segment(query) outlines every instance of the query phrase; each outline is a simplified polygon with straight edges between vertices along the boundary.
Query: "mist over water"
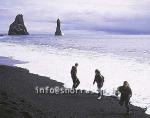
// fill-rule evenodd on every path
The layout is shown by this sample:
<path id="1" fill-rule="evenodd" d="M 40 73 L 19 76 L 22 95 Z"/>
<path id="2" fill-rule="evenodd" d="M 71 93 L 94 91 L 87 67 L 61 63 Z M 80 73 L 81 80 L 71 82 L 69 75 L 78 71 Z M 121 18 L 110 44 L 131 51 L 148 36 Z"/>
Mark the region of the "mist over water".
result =
<path id="1" fill-rule="evenodd" d="M 6 36 L 0 37 L 0 45 L 1 49 L 0 52 L 0 56 L 11 57 L 17 60 L 20 60 L 29 63 L 22 64 L 18 64 L 15 66 L 26 68 L 30 70 L 30 72 L 50 77 L 50 78 L 64 83 L 66 87 L 72 88 L 72 81 L 70 75 L 70 70 L 72 66 L 75 62 L 79 62 L 78 72 L 78 76 L 81 83 L 78 88 L 89 90 L 96 91 L 96 85 L 92 85 L 94 78 L 94 73 L 95 69 L 99 69 L 105 78 L 105 83 L 103 88 L 106 92 L 106 95 L 112 95 L 114 89 L 123 84 L 123 81 L 127 80 L 133 90 L 133 97 L 131 101 L 134 105 L 137 105 L 142 107 L 146 107 L 150 108 L 150 95 L 148 90 L 150 90 L 149 84 L 150 80 L 150 44 L 150 36 L 148 35 L 101 35 L 97 34 L 83 35 L 71 34 L 60 37 L 56 37 L 52 35 L 45 34 L 41 35 L 19 36 Z M 149 108 L 147 112 L 149 113 Z"/>

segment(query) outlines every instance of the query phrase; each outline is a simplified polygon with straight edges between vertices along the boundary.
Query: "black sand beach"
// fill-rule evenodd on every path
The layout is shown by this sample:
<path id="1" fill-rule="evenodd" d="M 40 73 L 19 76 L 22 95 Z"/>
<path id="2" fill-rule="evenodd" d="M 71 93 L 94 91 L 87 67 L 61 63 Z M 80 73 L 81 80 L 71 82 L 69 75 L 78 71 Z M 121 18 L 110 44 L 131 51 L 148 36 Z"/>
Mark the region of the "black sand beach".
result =
<path id="1" fill-rule="evenodd" d="M 40 75 L 30 73 L 28 70 L 16 67 L 1 65 L 0 66 L 0 118 L 150 118 L 150 116 L 149 116 L 144 113 L 144 110 L 138 107 L 131 105 L 131 114 L 129 115 L 125 115 L 125 108 L 120 106 L 119 107 L 118 101 L 116 98 L 112 97 L 107 97 L 105 96 L 100 100 L 95 99 L 97 98 L 96 94 L 54 94 L 37 94 L 35 88 L 36 86 L 43 87 L 49 86 L 50 87 L 54 87 L 56 86 L 63 87 L 63 83 L 58 82 L 54 80 L 52 80 L 47 77 L 39 76 Z"/>

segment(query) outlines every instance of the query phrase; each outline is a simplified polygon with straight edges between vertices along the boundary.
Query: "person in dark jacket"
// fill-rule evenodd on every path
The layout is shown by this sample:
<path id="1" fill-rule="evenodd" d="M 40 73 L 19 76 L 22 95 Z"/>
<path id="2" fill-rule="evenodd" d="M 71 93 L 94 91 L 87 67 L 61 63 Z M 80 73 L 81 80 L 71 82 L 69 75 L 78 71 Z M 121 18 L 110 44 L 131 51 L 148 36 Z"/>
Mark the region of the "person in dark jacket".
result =
<path id="1" fill-rule="evenodd" d="M 79 86 L 80 82 L 78 78 L 77 77 L 77 71 L 78 63 L 75 63 L 75 66 L 72 66 L 71 72 L 71 76 L 73 81 L 73 85 L 72 88 L 75 89 Z"/>
<path id="2" fill-rule="evenodd" d="M 119 103 L 122 107 L 125 102 L 125 106 L 127 110 L 127 114 L 129 114 L 130 108 L 129 110 L 130 99 L 132 96 L 132 91 L 130 87 L 128 82 L 126 81 L 124 81 L 123 86 L 118 87 L 118 88 L 116 92 L 117 97 L 120 91 L 121 95 Z"/>
<path id="3" fill-rule="evenodd" d="M 103 77 L 98 69 L 96 69 L 95 72 L 95 78 L 93 84 L 94 86 L 95 82 L 97 83 L 98 93 L 98 98 L 96 99 L 101 99 L 102 93 L 101 89 L 103 86 L 104 81 L 104 77 Z"/>

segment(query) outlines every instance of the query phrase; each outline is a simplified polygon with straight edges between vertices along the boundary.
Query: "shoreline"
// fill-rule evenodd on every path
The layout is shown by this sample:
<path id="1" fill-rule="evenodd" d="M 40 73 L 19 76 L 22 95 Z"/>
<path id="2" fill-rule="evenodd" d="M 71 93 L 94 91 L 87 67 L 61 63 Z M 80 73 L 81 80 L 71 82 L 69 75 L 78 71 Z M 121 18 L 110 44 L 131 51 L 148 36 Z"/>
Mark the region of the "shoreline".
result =
<path id="1" fill-rule="evenodd" d="M 3 117 L 9 115 L 13 115 L 8 117 L 15 118 L 19 117 L 18 118 L 22 116 L 26 118 L 54 118 L 52 117 L 61 118 L 69 118 L 71 117 L 76 118 L 74 117 L 81 118 L 96 118 L 100 117 L 107 118 L 126 118 L 125 112 L 125 108 L 120 106 L 117 99 L 113 97 L 108 97 L 104 96 L 100 101 L 96 99 L 98 95 L 94 94 L 56 94 L 58 95 L 50 94 L 37 94 L 34 87 L 38 86 L 45 87 L 45 86 L 54 87 L 58 86 L 60 87 L 64 87 L 64 83 L 58 82 L 47 77 L 37 75 L 37 74 L 30 73 L 29 70 L 18 67 L 7 66 L 5 65 L 0 65 L 0 110 L 2 113 L 0 117 Z M 129 115 L 133 118 L 149 118 L 149 115 L 145 114 L 145 110 L 139 107 L 134 106 L 130 104 L 131 110 L 131 114 Z M 12 113 L 8 115 L 8 111 Z"/>
<path id="2" fill-rule="evenodd" d="M 4 65 L 13 66 L 16 64 L 24 64 L 29 62 L 26 62 L 18 60 L 12 59 L 12 57 L 8 57 L 0 56 L 0 65 Z"/>

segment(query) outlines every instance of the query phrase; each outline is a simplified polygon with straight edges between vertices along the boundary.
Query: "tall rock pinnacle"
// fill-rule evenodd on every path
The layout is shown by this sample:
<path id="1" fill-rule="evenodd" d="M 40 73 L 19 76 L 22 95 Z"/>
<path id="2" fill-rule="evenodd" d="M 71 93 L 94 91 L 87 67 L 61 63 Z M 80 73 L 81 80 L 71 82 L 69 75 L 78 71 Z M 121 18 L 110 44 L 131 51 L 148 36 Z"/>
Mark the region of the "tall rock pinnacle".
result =
<path id="1" fill-rule="evenodd" d="M 15 19 L 15 21 L 11 24 L 9 28 L 8 35 L 27 35 L 30 33 L 28 33 L 26 28 L 24 24 L 23 15 L 22 14 L 18 14 Z"/>
<path id="2" fill-rule="evenodd" d="M 61 23 L 59 19 L 57 19 L 57 25 L 55 35 L 61 36 L 62 34 L 60 27 L 61 27 Z"/>

